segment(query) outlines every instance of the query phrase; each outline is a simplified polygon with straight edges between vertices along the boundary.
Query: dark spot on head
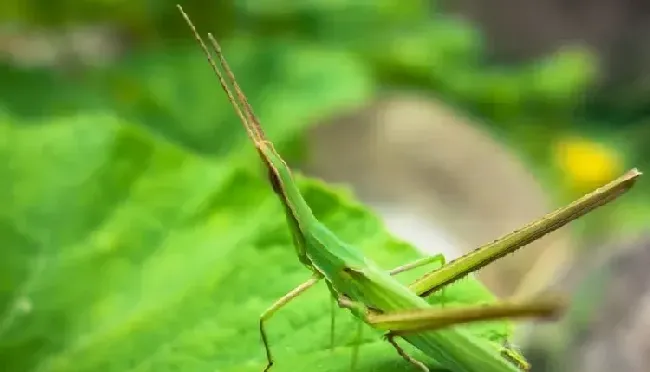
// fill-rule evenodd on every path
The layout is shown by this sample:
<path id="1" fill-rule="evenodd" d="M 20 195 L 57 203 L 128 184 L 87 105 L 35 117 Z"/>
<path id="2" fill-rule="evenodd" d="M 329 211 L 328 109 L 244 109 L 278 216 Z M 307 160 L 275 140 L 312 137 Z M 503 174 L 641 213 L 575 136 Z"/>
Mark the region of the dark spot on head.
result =
<path id="1" fill-rule="evenodd" d="M 271 165 L 267 163 L 267 174 L 269 181 L 270 182 L 274 192 L 279 195 L 281 196 L 285 195 L 283 190 L 282 185 L 276 173 Z"/>

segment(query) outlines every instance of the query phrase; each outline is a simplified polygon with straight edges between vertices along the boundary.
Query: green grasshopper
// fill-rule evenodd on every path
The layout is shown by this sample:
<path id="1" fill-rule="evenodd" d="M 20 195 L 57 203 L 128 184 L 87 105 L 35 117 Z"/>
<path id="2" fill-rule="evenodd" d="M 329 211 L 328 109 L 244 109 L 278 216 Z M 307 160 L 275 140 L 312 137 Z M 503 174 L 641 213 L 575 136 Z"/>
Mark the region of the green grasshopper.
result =
<path id="1" fill-rule="evenodd" d="M 386 332 L 384 337 L 404 359 L 423 371 L 429 371 L 427 366 L 407 353 L 396 341 L 397 337 L 402 338 L 448 370 L 474 372 L 494 372 L 527 370 L 529 366 L 523 357 L 506 347 L 488 342 L 471 333 L 466 329 L 452 326 L 464 323 L 502 319 L 531 317 L 556 318 L 566 304 L 558 298 L 543 298 L 532 300 L 503 302 L 471 307 L 441 308 L 428 303 L 425 297 L 556 229 L 617 197 L 631 187 L 640 173 L 635 168 L 620 178 L 547 216 L 451 262 L 445 264 L 442 256 L 425 257 L 387 272 L 356 249 L 342 241 L 314 216 L 293 180 L 290 169 L 266 137 L 257 118 L 237 82 L 215 39 L 208 35 L 229 84 L 190 19 L 178 4 L 179 9 L 203 50 L 266 168 L 272 188 L 282 202 L 299 261 L 312 272 L 312 277 L 279 299 L 260 316 L 259 328 L 267 359 L 266 372 L 273 364 L 265 324 L 278 310 L 323 279 L 331 295 L 341 308 L 347 309 L 362 321 L 377 330 Z M 394 278 L 396 274 L 434 262 L 442 260 L 443 266 L 424 275 L 409 286 L 405 286 Z"/>

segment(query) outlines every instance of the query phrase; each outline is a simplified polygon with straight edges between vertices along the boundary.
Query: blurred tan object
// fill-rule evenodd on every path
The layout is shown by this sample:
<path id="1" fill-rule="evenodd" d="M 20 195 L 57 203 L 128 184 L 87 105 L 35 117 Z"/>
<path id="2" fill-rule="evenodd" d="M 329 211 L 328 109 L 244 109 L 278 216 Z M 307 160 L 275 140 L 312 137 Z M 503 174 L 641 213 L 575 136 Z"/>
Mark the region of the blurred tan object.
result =
<path id="1" fill-rule="evenodd" d="M 373 207 L 386 219 L 389 228 L 400 237 L 413 243 L 426 252 L 442 252 L 453 257 L 471 250 L 542 216 L 555 208 L 549 204 L 542 188 L 514 154 L 474 123 L 434 100 L 413 95 L 393 94 L 377 101 L 364 109 L 316 127 L 310 134 L 310 159 L 304 168 L 306 172 L 330 182 L 350 184 L 361 200 Z M 480 271 L 478 277 L 500 296 L 514 295 L 519 287 L 527 294 L 542 290 L 570 257 L 569 233 L 565 230 L 550 235 Z M 414 224 L 420 224 L 439 238 L 416 241 Z M 402 233 L 395 231 L 400 218 L 406 230 Z"/>
<path id="2" fill-rule="evenodd" d="M 83 26 L 70 27 L 63 30 L 55 30 L 25 27 L 17 24 L 5 24 L 0 26 L 0 60 L 24 67 L 53 68 L 70 68 L 78 66 L 103 66 L 115 61 L 126 51 L 125 38 L 119 34 L 117 28 L 107 24 L 98 24 Z"/>
<path id="3" fill-rule="evenodd" d="M 628 237 L 619 242 L 606 244 L 603 249 L 596 249 L 599 254 L 586 254 L 553 283 L 552 289 L 573 293 L 573 309 L 561 323 L 539 325 L 532 328 L 527 353 L 537 372 L 607 372 L 611 371 L 632 372 L 644 372 L 650 370 L 650 270 L 650 234 L 633 239 Z"/>

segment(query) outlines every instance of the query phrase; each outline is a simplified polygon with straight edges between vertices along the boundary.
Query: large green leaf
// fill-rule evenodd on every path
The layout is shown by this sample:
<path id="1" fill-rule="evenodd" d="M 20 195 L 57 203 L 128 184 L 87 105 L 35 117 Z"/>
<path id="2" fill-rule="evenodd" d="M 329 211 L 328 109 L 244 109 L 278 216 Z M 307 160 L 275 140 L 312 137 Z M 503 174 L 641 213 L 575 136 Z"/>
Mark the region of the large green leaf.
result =
<path id="1" fill-rule="evenodd" d="M 280 296 L 310 276 L 296 260 L 280 206 L 260 174 L 247 165 L 254 151 L 240 145 L 218 158 L 200 157 L 112 114 L 94 113 L 27 123 L 0 111 L 0 238 L 2 253 L 0 264 L 0 364 L 7 371 L 259 371 L 265 362 L 256 325 L 261 312 Z M 330 302 L 325 286 L 319 286 L 282 310 L 269 324 L 270 337 L 277 359 L 276 371 L 337 370 L 348 367 L 353 331 L 352 317 L 346 312 L 337 311 L 336 350 L 328 351 Z M 337 233 L 389 268 L 416 256 L 413 249 L 389 236 L 379 220 L 341 191 L 332 191 L 318 181 L 301 179 L 301 187 L 317 215 Z M 367 371 L 412 370 L 375 332 L 366 331 L 360 359 Z M 492 295 L 473 279 L 464 279 L 432 299 L 452 303 L 489 301 Z M 501 323 L 472 328 L 487 338 L 500 343 L 507 332 Z"/>

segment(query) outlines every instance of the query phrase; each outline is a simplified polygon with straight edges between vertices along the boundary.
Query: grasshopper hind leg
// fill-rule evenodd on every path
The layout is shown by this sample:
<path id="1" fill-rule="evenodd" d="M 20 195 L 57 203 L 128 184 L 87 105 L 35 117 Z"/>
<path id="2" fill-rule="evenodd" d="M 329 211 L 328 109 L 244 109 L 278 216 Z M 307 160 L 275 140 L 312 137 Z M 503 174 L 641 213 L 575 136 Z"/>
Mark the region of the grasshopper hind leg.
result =
<path id="1" fill-rule="evenodd" d="M 400 356 L 407 361 L 423 372 L 429 372 L 429 370 L 424 363 L 421 362 L 411 356 L 397 343 L 395 339 L 397 336 L 391 332 L 389 332 L 384 336 L 386 341 L 392 345 Z"/>

